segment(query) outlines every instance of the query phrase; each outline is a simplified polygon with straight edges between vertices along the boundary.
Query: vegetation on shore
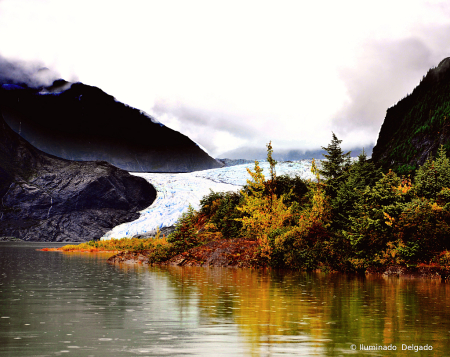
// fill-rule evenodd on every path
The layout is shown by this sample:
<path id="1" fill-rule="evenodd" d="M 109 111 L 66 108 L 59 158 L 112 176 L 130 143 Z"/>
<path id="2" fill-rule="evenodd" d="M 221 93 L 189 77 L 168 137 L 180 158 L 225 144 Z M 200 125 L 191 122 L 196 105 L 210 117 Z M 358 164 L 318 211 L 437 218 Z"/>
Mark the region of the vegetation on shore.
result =
<path id="1" fill-rule="evenodd" d="M 179 219 L 175 231 L 166 238 L 119 240 L 84 243 L 95 248 L 116 250 L 145 251 L 150 263 L 160 263 L 200 246 L 205 246 L 211 242 L 233 239 L 256 242 L 258 247 L 256 257 L 257 265 L 289 269 L 358 272 L 383 269 L 392 266 L 417 267 L 426 266 L 446 268 L 450 266 L 450 161 L 446 156 L 445 149 L 441 147 L 436 158 L 430 157 L 424 165 L 418 169 L 414 177 L 399 176 L 393 171 L 383 172 L 362 154 L 352 164 L 349 153 L 342 153 L 340 142 L 334 134 L 331 142 L 326 148 L 326 159 L 319 170 L 313 161 L 312 170 L 316 177 L 315 181 L 306 181 L 298 177 L 276 176 L 276 162 L 272 157 L 272 143 L 267 144 L 267 159 L 270 164 L 270 177 L 266 179 L 257 161 L 253 170 L 247 169 L 251 178 L 239 193 L 230 192 L 220 193 L 212 192 L 201 200 L 201 208 L 197 211 L 191 208 Z"/>
<path id="2" fill-rule="evenodd" d="M 102 251 L 138 251 L 160 249 L 168 244 L 166 239 L 163 235 L 162 239 L 158 233 L 156 237 L 143 239 L 133 238 L 128 238 L 105 240 L 106 241 L 99 240 L 95 241 L 93 240 L 84 243 L 73 245 L 66 245 L 62 247 L 53 249 L 56 250 L 60 250 L 65 252 L 76 251 L 87 251 L 91 252 Z"/>

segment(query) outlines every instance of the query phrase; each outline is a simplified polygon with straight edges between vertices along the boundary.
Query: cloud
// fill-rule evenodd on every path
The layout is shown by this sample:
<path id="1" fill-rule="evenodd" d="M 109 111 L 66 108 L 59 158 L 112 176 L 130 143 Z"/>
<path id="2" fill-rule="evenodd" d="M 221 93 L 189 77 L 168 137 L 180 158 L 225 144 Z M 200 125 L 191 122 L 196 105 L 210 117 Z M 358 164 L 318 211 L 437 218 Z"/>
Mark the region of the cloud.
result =
<path id="1" fill-rule="evenodd" d="M 369 40 L 360 48 L 354 66 L 340 69 L 340 77 L 345 85 L 348 97 L 346 103 L 334 116 L 332 123 L 333 130 L 337 130 L 342 134 L 342 138 L 355 142 L 357 134 L 363 131 L 370 134 L 371 138 L 377 138 L 380 127 L 385 117 L 387 109 L 412 92 L 429 69 L 436 66 L 444 58 L 450 55 L 450 39 L 447 35 L 450 31 L 450 25 L 441 27 L 431 27 L 423 30 L 420 35 L 394 40 L 383 40 L 373 41 Z"/>
<path id="2" fill-rule="evenodd" d="M 341 140 L 344 150 L 375 144 L 387 108 L 413 90 L 427 70 L 449 55 L 450 7 L 447 1 L 430 1 L 412 0 L 407 3 L 381 0 L 376 3 L 352 0 L 316 2 L 286 1 L 276 6 L 269 2 L 247 1 L 229 1 L 221 3 L 206 1 L 112 1 L 108 2 L 44 0 L 0 0 L 0 49 L 5 57 L 40 61 L 60 73 L 64 79 L 71 81 L 74 73 L 84 83 L 98 87 L 125 103 L 148 112 L 164 124 L 187 135 L 215 156 L 240 148 L 256 148 L 263 151 L 270 139 L 277 151 L 316 150 L 329 142 L 333 130 Z M 21 80 L 30 76 L 13 71 L 14 77 Z"/>
<path id="3" fill-rule="evenodd" d="M 45 67 L 41 63 L 37 62 L 11 61 L 0 56 L 0 83 L 17 84 L 25 84 L 30 87 L 36 87 L 47 86 L 53 83 L 53 81 L 59 78 L 57 73 Z"/>
<path id="4" fill-rule="evenodd" d="M 273 152 L 273 157 L 275 160 L 286 161 L 291 161 L 316 158 L 314 159 L 324 159 L 323 154 L 326 154 L 326 151 L 320 148 L 313 150 L 285 149 L 279 149 L 275 148 Z M 267 156 L 267 150 L 260 147 L 241 147 L 236 149 L 228 151 L 222 154 L 220 158 L 257 160 L 265 160 Z M 357 147 L 344 150 L 346 151 L 350 151 L 352 157 L 356 157 L 361 154 L 363 149 L 367 156 L 371 156 L 373 147 L 373 145 L 369 145 L 365 147 Z"/>

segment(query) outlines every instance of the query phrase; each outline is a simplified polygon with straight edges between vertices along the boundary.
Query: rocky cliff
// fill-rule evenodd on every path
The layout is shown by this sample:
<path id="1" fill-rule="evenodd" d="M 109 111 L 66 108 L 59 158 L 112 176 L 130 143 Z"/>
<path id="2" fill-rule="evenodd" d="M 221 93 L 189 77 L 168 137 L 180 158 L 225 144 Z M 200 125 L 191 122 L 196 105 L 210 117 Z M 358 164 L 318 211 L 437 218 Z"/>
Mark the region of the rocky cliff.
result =
<path id="1" fill-rule="evenodd" d="M 22 83 L 3 83 L 0 89 L 0 99 L 3 103 L 2 110 L 3 117 L 9 126 L 35 147 L 45 152 L 61 158 L 86 161 L 103 160 L 128 171 L 147 172 L 188 172 L 221 167 L 221 163 L 212 158 L 188 137 L 163 125 L 141 111 L 119 102 L 98 88 L 78 83 L 70 83 L 59 79 L 49 87 L 32 88 Z"/>
<path id="2" fill-rule="evenodd" d="M 105 162 L 75 162 L 54 157 L 35 148 L 10 129 L 0 115 L 0 236 L 10 236 L 32 241 L 85 241 L 99 238 L 116 225 L 139 218 L 138 211 L 150 205 L 156 197 L 156 191 L 146 180 L 132 175 Z"/>
<path id="3" fill-rule="evenodd" d="M 411 93 L 388 110 L 380 131 L 377 143 L 373 150 L 372 157 L 375 162 L 386 168 L 392 168 L 403 174 L 409 173 L 424 163 L 429 155 L 435 156 L 439 147 L 443 145 L 447 152 L 450 150 L 450 58 L 446 58 L 435 68 L 429 70 L 420 83 Z"/>

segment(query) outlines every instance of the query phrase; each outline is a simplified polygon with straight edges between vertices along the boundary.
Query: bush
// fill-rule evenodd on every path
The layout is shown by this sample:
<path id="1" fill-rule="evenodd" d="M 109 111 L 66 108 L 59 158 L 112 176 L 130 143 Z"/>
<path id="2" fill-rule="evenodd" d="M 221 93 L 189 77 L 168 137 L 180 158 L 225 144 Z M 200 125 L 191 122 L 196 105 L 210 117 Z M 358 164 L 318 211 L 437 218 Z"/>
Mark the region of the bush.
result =
<path id="1" fill-rule="evenodd" d="M 243 215 L 236 207 L 241 204 L 242 194 L 234 192 L 218 193 L 212 192 L 201 200 L 201 206 L 200 213 L 205 215 L 209 222 L 214 225 L 215 229 L 220 232 L 222 237 L 227 238 L 234 238 L 242 236 L 242 223 L 235 219 L 244 217 Z"/>
<path id="2" fill-rule="evenodd" d="M 168 236 L 167 240 L 172 246 L 172 250 L 175 255 L 186 251 L 201 244 L 195 225 L 198 217 L 198 213 L 189 205 L 188 211 L 182 214 L 176 225 L 175 231 Z"/>
<path id="3" fill-rule="evenodd" d="M 400 252 L 403 258 L 409 262 L 422 262 L 430 259 L 437 252 L 450 248 L 450 243 L 448 239 L 450 232 L 450 213 L 437 204 L 425 198 L 420 198 L 408 203 L 395 224 L 395 234 L 404 242 L 405 247 L 401 248 Z"/>

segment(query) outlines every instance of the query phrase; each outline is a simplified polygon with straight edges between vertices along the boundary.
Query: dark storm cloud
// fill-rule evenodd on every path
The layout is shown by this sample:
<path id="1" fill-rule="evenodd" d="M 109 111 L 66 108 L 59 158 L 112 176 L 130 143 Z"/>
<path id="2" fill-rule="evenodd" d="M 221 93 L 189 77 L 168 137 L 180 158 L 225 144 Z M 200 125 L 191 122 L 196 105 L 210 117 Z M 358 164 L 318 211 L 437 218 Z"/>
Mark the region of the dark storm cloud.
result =
<path id="1" fill-rule="evenodd" d="M 350 102 L 339 111 L 333 121 L 333 125 L 340 133 L 349 134 L 354 130 L 363 130 L 372 132 L 375 138 L 385 117 L 386 110 L 410 93 L 417 85 L 430 68 L 437 66 L 442 59 L 450 55 L 450 27 L 443 27 L 438 29 L 430 29 L 424 32 L 421 38 L 413 37 L 396 41 L 368 42 L 362 47 L 355 67 L 340 70 L 341 78 L 345 83 Z"/>
<path id="2" fill-rule="evenodd" d="M 29 63 L 18 61 L 12 61 L 6 59 L 0 55 L 0 83 L 15 84 L 25 84 L 31 87 L 49 86 L 54 80 L 58 78 L 57 74 L 38 63 Z"/>

